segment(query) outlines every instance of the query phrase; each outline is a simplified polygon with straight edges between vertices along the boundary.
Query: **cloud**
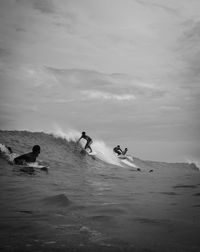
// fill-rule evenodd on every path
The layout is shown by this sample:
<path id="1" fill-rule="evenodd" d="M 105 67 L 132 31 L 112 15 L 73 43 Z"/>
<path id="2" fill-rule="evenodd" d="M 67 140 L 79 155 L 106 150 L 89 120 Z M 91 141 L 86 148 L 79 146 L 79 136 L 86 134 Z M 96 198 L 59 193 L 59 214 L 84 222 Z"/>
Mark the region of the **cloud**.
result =
<path id="1" fill-rule="evenodd" d="M 47 14 L 51 14 L 55 12 L 55 7 L 52 0 L 41 0 L 43 1 L 37 0 L 28 0 L 30 1 L 24 0 L 16 0 L 16 2 L 24 5 L 25 4 L 32 4 L 33 8 L 40 11 L 41 12 Z"/>
<path id="2" fill-rule="evenodd" d="M 163 4 L 158 3 L 151 1 L 146 2 L 141 0 L 134 0 L 140 4 L 144 5 L 145 6 L 155 7 L 160 8 L 171 13 L 175 15 L 177 15 L 177 10 L 173 8 L 167 6 Z"/>
<path id="3" fill-rule="evenodd" d="M 90 90 L 86 90 L 81 92 L 83 95 L 89 99 L 96 99 L 105 100 L 122 101 L 129 101 L 134 100 L 137 98 L 132 94 L 115 94 L 106 92 Z"/>
<path id="4" fill-rule="evenodd" d="M 61 98 L 63 97 L 59 98 L 60 97 L 56 98 L 56 96 L 54 99 L 53 95 L 52 93 L 52 95 L 41 100 L 41 103 L 45 103 L 58 104 L 64 104 L 68 103 L 75 102 L 78 100 L 74 98 L 69 99 L 71 98 Z"/>
<path id="5" fill-rule="evenodd" d="M 83 90 L 87 89 L 92 90 L 96 88 L 100 91 L 105 92 L 112 93 L 114 89 L 118 93 L 130 93 L 134 92 L 134 95 L 142 95 L 152 97 L 161 96 L 165 95 L 165 90 L 162 86 L 155 82 L 136 77 L 134 75 L 122 73 L 112 73 L 110 74 L 92 70 L 82 69 L 64 69 L 48 68 L 51 73 L 61 82 L 63 86 L 66 85 L 76 88 L 83 89 Z"/>
<path id="6" fill-rule="evenodd" d="M 182 110 L 181 107 L 177 106 L 164 105 L 166 106 L 161 106 L 160 109 L 161 111 L 166 112 L 170 112 L 170 113 L 174 111 L 176 112 L 177 111 L 181 111 Z"/>
<path id="7" fill-rule="evenodd" d="M 182 97 L 184 102 L 183 106 L 187 105 L 189 108 L 198 111 L 199 106 L 200 104 L 199 100 L 200 90 L 199 84 L 200 80 L 200 47 L 199 43 L 200 37 L 200 21 L 197 21 L 190 19 L 182 23 L 181 28 L 182 28 L 182 32 L 177 41 L 176 55 L 179 60 L 180 64 L 179 62 L 180 67 L 177 73 L 178 78 L 177 79 L 176 87 L 179 86 L 179 91 L 178 95 Z"/>
<path id="8" fill-rule="evenodd" d="M 1 48 L 0 49 L 0 58 L 3 57 L 10 55 L 10 54 L 7 49 Z"/>
<path id="9" fill-rule="evenodd" d="M 49 14 L 54 13 L 55 9 L 55 6 L 54 6 L 52 1 L 50 0 L 32 0 L 33 6 L 34 4 L 35 9 L 37 9 L 42 12 L 45 13 Z"/>
<path id="10" fill-rule="evenodd" d="M 21 101 L 18 101 L 17 107 L 16 104 L 12 101 L 10 102 L 0 102 L 2 111 L 6 111 L 8 114 L 11 110 L 14 113 L 32 112 L 39 112 L 39 108 L 38 108 L 37 104 L 22 104 L 18 103 Z"/>
<path id="11" fill-rule="evenodd" d="M 109 77 L 111 76 L 109 74 L 105 74 L 97 71 L 84 69 L 64 69 L 48 68 L 56 77 L 58 79 L 64 84 L 72 85 L 75 87 L 82 87 L 83 85 L 86 87 L 104 87 L 112 86 L 113 84 Z"/>
<path id="12" fill-rule="evenodd" d="M 0 73 L 1 71 L 5 78 L 12 78 L 19 81 L 24 82 L 31 87 L 42 87 L 40 86 L 48 87 L 52 87 L 58 85 L 59 83 L 56 77 L 47 67 L 29 64 L 13 64 L 3 63 L 5 64 L 0 64 Z"/>
<path id="13" fill-rule="evenodd" d="M 58 82 L 55 76 L 49 71 L 48 72 L 48 68 L 39 66 L 25 66 L 21 67 L 21 72 L 24 77 L 32 80 L 32 83 L 30 84 L 34 84 L 35 87 L 43 86 L 50 87 L 58 85 Z"/>

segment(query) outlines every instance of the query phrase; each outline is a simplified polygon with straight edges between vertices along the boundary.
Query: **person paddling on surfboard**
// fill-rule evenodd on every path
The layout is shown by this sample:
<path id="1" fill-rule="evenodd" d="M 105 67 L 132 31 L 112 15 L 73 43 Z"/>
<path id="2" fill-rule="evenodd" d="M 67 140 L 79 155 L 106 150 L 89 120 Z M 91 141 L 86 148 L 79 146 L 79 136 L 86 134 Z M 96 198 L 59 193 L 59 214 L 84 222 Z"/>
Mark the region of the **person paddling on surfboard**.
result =
<path id="1" fill-rule="evenodd" d="M 82 138 L 86 140 L 87 141 L 84 149 L 86 150 L 87 148 L 90 149 L 90 154 L 92 152 L 92 148 L 90 146 L 93 142 L 91 138 L 88 136 L 87 136 L 85 132 L 82 132 L 82 134 L 78 141 L 76 142 L 79 143 L 79 142 Z"/>
<path id="2" fill-rule="evenodd" d="M 114 147 L 113 151 L 119 155 L 121 155 L 123 152 L 120 147 L 120 145 L 116 145 L 118 146 Z"/>
<path id="3" fill-rule="evenodd" d="M 25 163 L 31 163 L 36 161 L 36 159 L 40 153 L 40 146 L 38 145 L 34 145 L 32 149 L 32 152 L 25 154 L 19 156 L 14 159 L 14 163 L 18 165 L 23 165 Z"/>

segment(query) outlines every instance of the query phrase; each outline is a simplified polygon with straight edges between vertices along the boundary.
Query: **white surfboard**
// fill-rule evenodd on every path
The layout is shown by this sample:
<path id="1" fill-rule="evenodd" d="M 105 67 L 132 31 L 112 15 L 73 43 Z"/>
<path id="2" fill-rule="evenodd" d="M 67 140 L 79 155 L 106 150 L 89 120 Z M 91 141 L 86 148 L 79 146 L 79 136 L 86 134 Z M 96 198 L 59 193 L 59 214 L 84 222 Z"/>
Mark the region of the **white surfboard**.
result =
<path id="1" fill-rule="evenodd" d="M 94 151 L 90 152 L 87 148 L 87 150 L 83 149 L 82 148 L 81 153 L 85 153 L 91 156 L 95 156 L 97 153 Z"/>
<path id="2" fill-rule="evenodd" d="M 30 170 L 28 169 L 39 170 L 48 171 L 49 167 L 41 164 L 39 164 L 36 162 L 32 163 L 27 163 L 23 165 L 14 165 L 17 166 L 24 171 L 28 170 L 26 171 Z"/>
<path id="3" fill-rule="evenodd" d="M 92 152 L 88 152 L 87 150 L 88 155 L 93 156 L 95 156 L 97 153 L 93 151 Z"/>
<path id="4" fill-rule="evenodd" d="M 127 159 L 127 156 L 122 154 L 121 154 L 117 156 L 119 159 Z"/>

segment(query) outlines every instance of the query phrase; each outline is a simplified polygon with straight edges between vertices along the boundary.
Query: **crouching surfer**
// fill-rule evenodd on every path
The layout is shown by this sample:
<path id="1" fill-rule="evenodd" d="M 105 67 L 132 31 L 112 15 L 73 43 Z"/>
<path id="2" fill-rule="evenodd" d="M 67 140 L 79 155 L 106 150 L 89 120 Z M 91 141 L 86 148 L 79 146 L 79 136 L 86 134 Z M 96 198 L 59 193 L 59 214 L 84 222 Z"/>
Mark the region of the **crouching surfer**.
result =
<path id="1" fill-rule="evenodd" d="M 121 145 L 117 145 L 117 146 L 113 148 L 113 151 L 118 154 L 118 156 L 122 154 L 123 152 L 120 146 Z"/>
<path id="2" fill-rule="evenodd" d="M 85 132 L 82 132 L 82 134 L 78 141 L 76 142 L 79 143 L 79 142 L 82 138 L 86 140 L 87 141 L 85 146 L 84 148 L 86 151 L 87 148 L 90 149 L 90 154 L 92 151 L 92 149 L 90 145 L 94 142 L 92 140 L 88 135 L 87 136 Z"/>
<path id="3" fill-rule="evenodd" d="M 40 146 L 38 145 L 34 145 L 32 149 L 32 152 L 25 154 L 19 156 L 14 159 L 14 164 L 19 165 L 23 165 L 25 163 L 31 163 L 36 162 L 36 159 L 40 153 Z"/>

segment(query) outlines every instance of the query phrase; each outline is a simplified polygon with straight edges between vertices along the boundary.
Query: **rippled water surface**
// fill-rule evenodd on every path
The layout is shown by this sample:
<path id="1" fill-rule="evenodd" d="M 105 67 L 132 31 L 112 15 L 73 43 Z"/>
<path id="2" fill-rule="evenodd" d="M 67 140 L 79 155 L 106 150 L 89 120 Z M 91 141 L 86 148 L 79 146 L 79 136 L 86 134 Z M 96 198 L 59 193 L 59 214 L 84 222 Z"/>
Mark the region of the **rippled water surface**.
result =
<path id="1" fill-rule="evenodd" d="M 20 154 L 29 152 L 34 144 L 39 144 L 43 150 L 38 158 L 50 166 L 48 172 L 37 169 L 31 172 L 24 172 L 17 167 L 9 164 L 4 158 L 0 157 L 0 180 L 1 192 L 0 219 L 1 251 L 200 251 L 199 235 L 200 231 L 200 176 L 198 170 L 187 164 L 171 164 L 142 161 L 135 158 L 136 165 L 142 170 L 138 171 L 132 167 L 125 167 L 109 164 L 91 156 L 81 154 L 75 143 L 43 133 L 38 133 L 11 131 L 0 131 L 0 142 L 12 147 L 13 151 Z"/>

